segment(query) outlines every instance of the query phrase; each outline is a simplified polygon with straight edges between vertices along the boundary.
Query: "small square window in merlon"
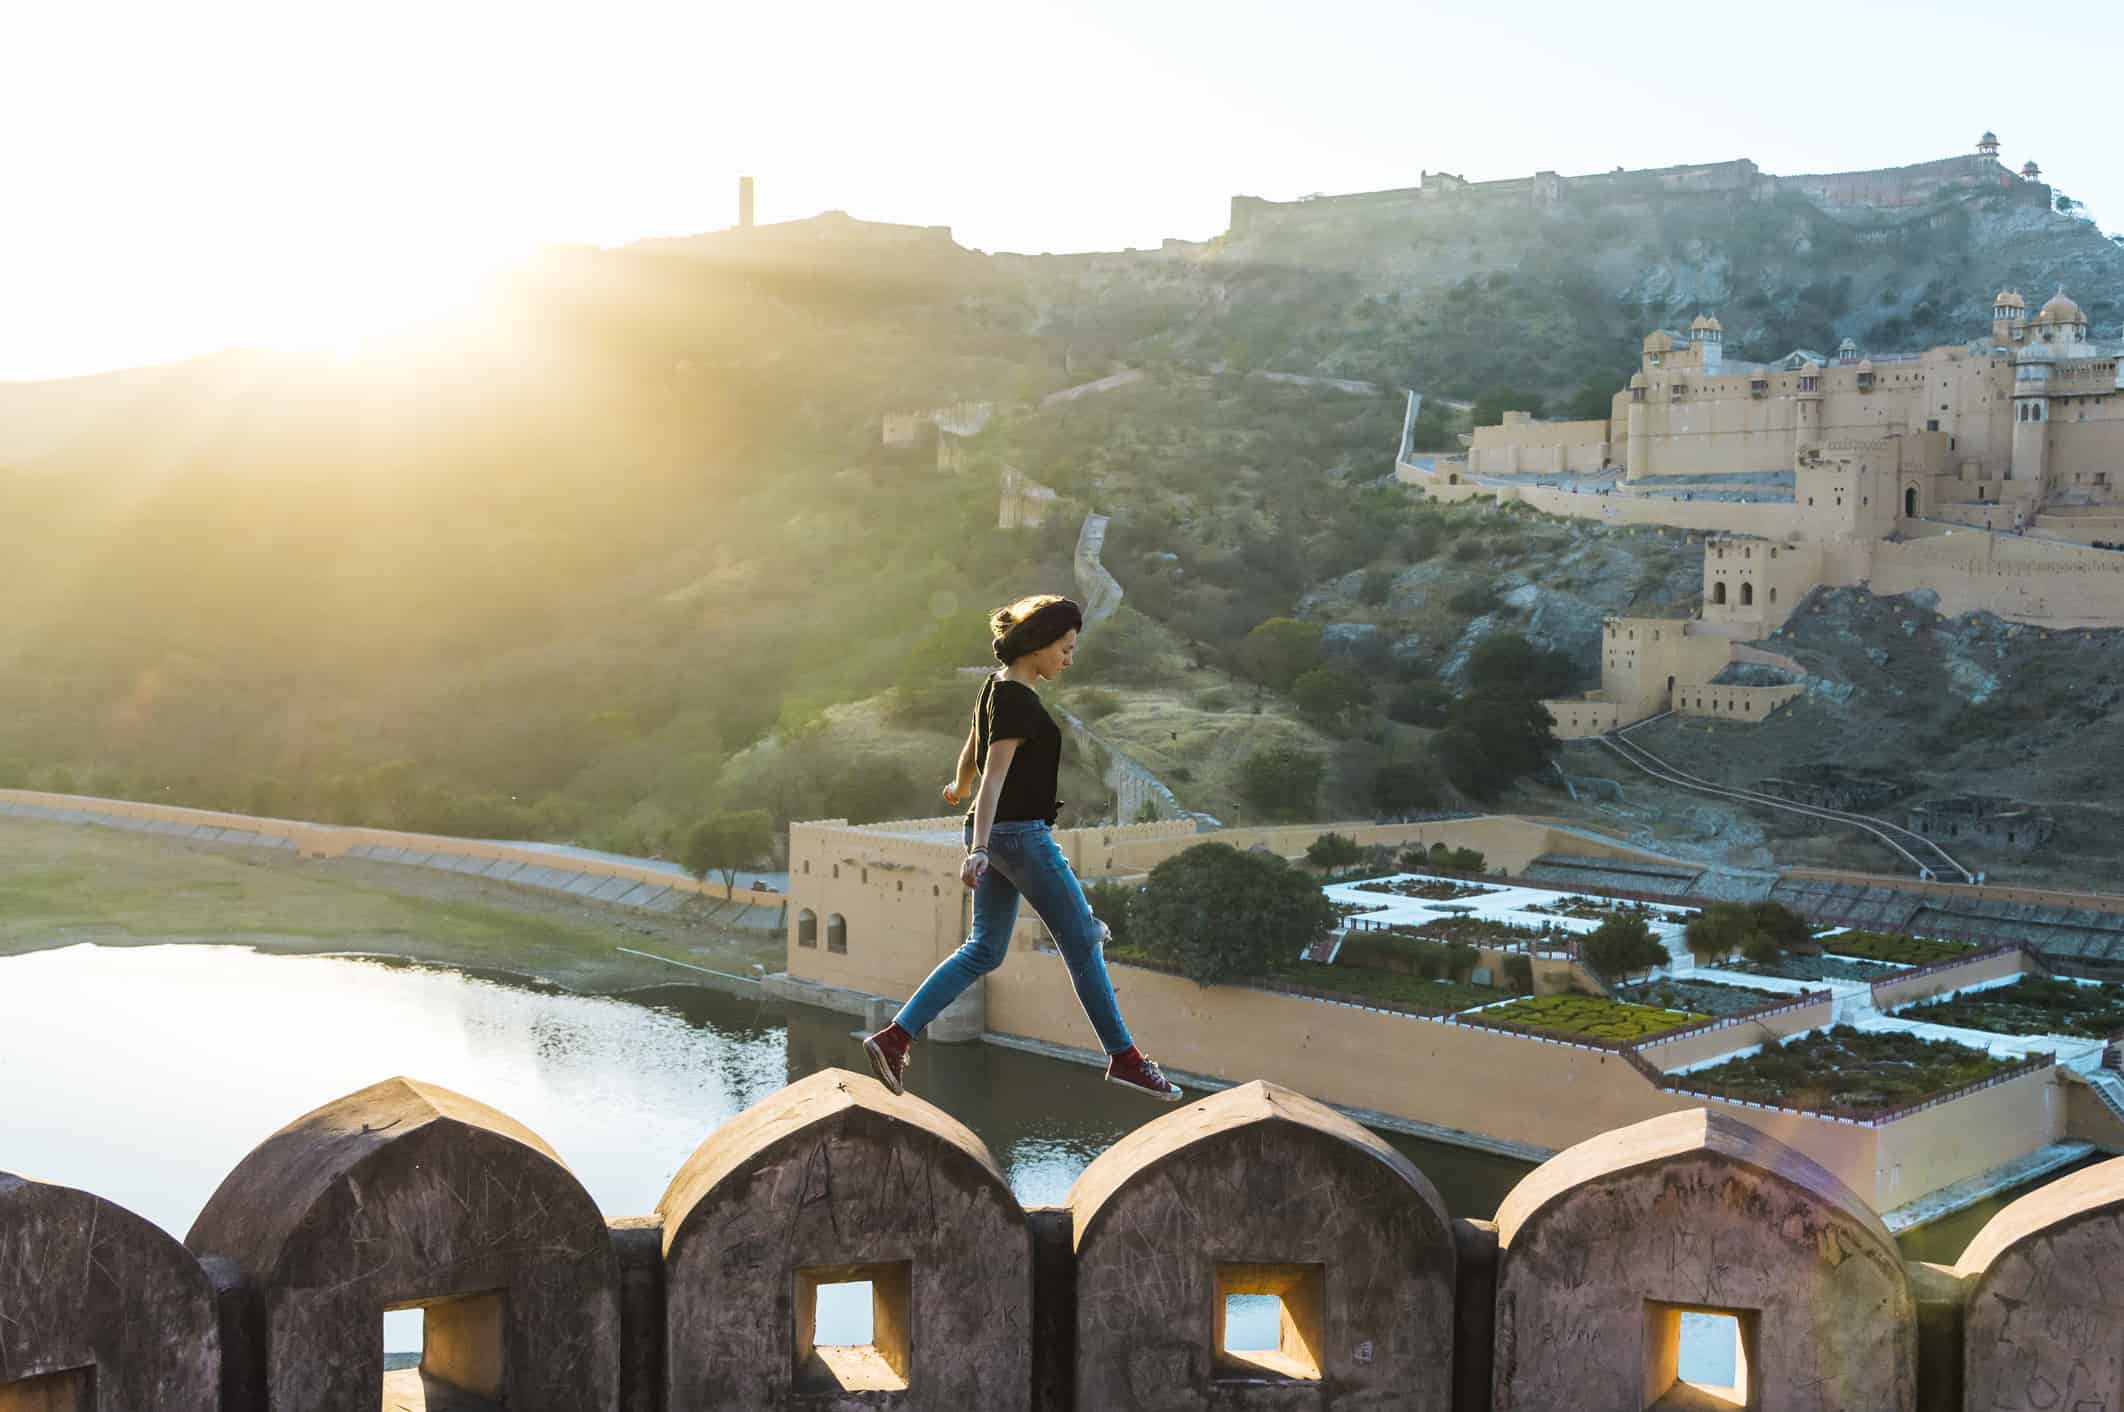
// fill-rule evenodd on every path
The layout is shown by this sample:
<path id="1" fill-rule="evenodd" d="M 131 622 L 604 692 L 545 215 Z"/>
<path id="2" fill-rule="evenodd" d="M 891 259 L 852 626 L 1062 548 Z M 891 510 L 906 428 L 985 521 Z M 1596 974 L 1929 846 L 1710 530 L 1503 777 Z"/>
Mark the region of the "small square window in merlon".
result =
<path id="1" fill-rule="evenodd" d="M 909 1389 L 913 1354 L 912 1261 L 806 1267 L 796 1274 L 794 1348 L 795 1354 L 794 1387 L 798 1393 L 889 1391 Z"/>
<path id="2" fill-rule="evenodd" d="M 1757 1412 L 1759 1401 L 1759 1311 L 1718 1308 L 1647 1300 L 1644 1306 L 1644 1408 L 1649 1412 Z"/>
<path id="3" fill-rule="evenodd" d="M 1219 1380 L 1291 1382 L 1316 1382 L 1324 1379 L 1325 1343 L 1325 1265 L 1291 1264 L 1219 1262 L 1216 1266 L 1213 1363 Z"/>
<path id="4" fill-rule="evenodd" d="M 421 1351 L 417 1365 L 385 1371 L 383 1407 L 478 1412 L 501 1408 L 508 1393 L 506 1364 L 507 1296 L 502 1290 L 404 1302 L 387 1307 L 386 1315 L 418 1311 L 418 1335 Z"/>

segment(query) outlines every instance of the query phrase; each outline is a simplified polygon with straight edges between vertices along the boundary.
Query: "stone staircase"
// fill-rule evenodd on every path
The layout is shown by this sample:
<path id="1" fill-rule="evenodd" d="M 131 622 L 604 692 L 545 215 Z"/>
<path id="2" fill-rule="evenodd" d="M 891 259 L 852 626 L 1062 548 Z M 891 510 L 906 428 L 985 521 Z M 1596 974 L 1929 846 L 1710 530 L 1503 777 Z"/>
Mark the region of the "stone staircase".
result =
<path id="1" fill-rule="evenodd" d="M 2124 1081 L 2113 1071 L 2105 1067 L 2086 1075 L 2088 1082 L 2100 1099 L 2120 1121 L 2124 1121 Z"/>

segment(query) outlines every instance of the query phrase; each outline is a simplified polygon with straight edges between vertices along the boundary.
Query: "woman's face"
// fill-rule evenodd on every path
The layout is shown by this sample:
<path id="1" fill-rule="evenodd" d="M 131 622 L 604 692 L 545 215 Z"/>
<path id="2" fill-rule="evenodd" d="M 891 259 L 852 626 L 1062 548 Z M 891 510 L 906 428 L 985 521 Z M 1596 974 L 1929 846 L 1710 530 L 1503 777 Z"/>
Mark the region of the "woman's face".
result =
<path id="1" fill-rule="evenodd" d="M 1040 679 L 1053 680 L 1072 665 L 1074 651 L 1079 635 L 1078 630 L 1072 629 L 1048 646 L 1030 654 L 1036 674 Z"/>

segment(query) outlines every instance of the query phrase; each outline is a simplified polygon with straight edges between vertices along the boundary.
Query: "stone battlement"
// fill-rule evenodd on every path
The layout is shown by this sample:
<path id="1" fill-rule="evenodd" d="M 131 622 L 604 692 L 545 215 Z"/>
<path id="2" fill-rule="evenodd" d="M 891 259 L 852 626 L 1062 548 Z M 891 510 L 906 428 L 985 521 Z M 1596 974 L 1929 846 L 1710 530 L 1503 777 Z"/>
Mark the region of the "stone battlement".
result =
<path id="1" fill-rule="evenodd" d="M 2124 1391 L 2124 1320 L 2105 1290 L 2124 1261 L 2124 1158 L 2072 1174 L 2005 1207 L 1953 1268 L 1904 1261 L 1878 1214 L 1829 1172 L 1745 1122 L 1694 1108 L 1579 1142 L 1523 1178 L 1489 1222 L 1453 1218 L 1423 1171 L 1361 1126 L 1299 1093 L 1256 1081 L 1153 1118 L 1089 1164 L 1059 1206 L 1022 1208 L 981 1140 L 942 1110 L 852 1073 L 826 1069 L 781 1090 L 707 1136 L 648 1216 L 609 1220 L 540 1137 L 472 1098 L 396 1078 L 308 1113 L 263 1142 L 223 1181 L 183 1243 L 96 1195 L 0 1173 L 0 1409 L 190 1412 L 366 1412 L 385 1404 L 580 1412 L 787 1408 L 1018 1409 L 1398 1408 L 1426 1412 L 1817 1406 L 1880 1412 L 2017 1407 L 2116 1408 Z M 1687 1381 L 1679 1331 L 1684 1314 L 1711 1314 L 1732 1330 L 1739 1386 L 1707 1390 Z M 818 1291 L 852 1283 L 870 1287 L 872 1341 L 856 1347 L 817 1343 Z M 1275 1296 L 1281 1334 L 1272 1350 L 1227 1346 L 1227 1300 Z M 425 1310 L 422 1367 L 385 1374 L 381 1316 L 409 1306 Z"/>

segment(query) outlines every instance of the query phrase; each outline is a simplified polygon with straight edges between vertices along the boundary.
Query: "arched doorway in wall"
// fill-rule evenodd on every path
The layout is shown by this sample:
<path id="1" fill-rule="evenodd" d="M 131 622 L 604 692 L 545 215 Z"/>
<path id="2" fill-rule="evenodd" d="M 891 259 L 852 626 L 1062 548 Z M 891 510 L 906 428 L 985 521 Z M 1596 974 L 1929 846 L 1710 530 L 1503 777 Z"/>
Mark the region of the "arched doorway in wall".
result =
<path id="1" fill-rule="evenodd" d="M 1909 518 L 1916 518 L 1918 514 L 1918 501 L 1917 488 L 1913 485 L 1906 488 L 1904 498 L 1904 515 Z"/>
<path id="2" fill-rule="evenodd" d="M 1753 606 L 1753 595 L 1752 582 L 1743 582 L 1740 587 L 1740 606 Z"/>
<path id="3" fill-rule="evenodd" d="M 1767 600 L 1769 604 L 1775 605 L 1778 600 L 1778 591 L 1775 585 L 1768 588 L 1768 596 Z"/>
<path id="4" fill-rule="evenodd" d="M 1711 600 L 1714 605 L 1723 605 L 1727 603 L 1727 593 L 1726 584 L 1722 581 L 1714 583 Z"/>
<path id="5" fill-rule="evenodd" d="M 829 953 L 846 954 L 847 950 L 846 922 L 842 914 L 829 914 L 827 926 L 827 944 L 826 949 Z"/>
<path id="6" fill-rule="evenodd" d="M 818 944 L 818 929 L 816 913 L 809 909 L 804 909 L 799 912 L 797 920 L 797 944 L 801 947 L 816 948 Z"/>
<path id="7" fill-rule="evenodd" d="M 1676 683 L 1676 679 L 1673 675 L 1669 675 L 1666 680 L 1667 699 L 1671 710 L 1673 703 L 1673 695 Z"/>

